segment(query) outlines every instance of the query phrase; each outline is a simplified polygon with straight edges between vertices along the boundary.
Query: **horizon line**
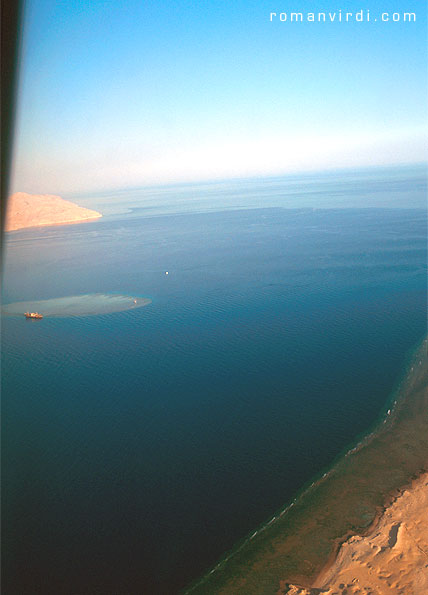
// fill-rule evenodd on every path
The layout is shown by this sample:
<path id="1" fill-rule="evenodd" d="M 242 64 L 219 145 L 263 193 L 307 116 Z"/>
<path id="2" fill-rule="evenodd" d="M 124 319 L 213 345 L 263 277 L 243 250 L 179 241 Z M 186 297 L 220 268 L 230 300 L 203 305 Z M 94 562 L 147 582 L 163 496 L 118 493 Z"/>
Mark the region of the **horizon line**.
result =
<path id="1" fill-rule="evenodd" d="M 192 186 L 201 185 L 207 185 L 225 182 L 231 182 L 280 179 L 281 178 L 315 175 L 352 172 L 355 171 L 363 171 L 380 169 L 417 168 L 426 167 L 428 175 L 428 158 L 426 161 L 408 162 L 401 162 L 393 164 L 379 164 L 369 165 L 329 167 L 321 169 L 317 168 L 311 169 L 294 170 L 285 172 L 257 174 L 251 175 L 217 177 L 209 178 L 198 178 L 186 180 L 182 180 L 136 184 L 125 186 L 114 186 L 103 188 L 63 192 L 63 194 L 69 197 L 74 196 L 85 196 L 89 194 L 103 194 L 107 192 L 126 192 L 139 189 L 155 189 Z M 51 193 L 42 193 L 34 192 L 34 194 L 53 194 Z M 22 192 L 19 190 L 15 190 L 15 192 Z"/>

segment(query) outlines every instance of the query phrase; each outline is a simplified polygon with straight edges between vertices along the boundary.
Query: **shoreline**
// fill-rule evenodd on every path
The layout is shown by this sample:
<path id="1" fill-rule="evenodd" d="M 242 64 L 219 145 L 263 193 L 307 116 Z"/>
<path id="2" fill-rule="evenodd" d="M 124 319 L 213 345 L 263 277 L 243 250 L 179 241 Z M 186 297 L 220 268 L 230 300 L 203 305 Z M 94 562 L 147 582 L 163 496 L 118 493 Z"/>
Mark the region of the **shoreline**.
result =
<path id="1" fill-rule="evenodd" d="M 401 476 L 385 492 L 380 484 L 374 487 L 363 481 L 364 462 L 372 450 L 378 458 L 392 434 L 392 443 L 395 433 L 402 431 L 405 426 L 408 401 L 418 391 L 424 393 L 428 404 L 427 340 L 426 336 L 407 357 L 402 368 L 400 377 L 377 421 L 365 434 L 357 437 L 353 447 L 345 449 L 336 457 L 329 468 L 314 478 L 310 484 L 302 487 L 293 500 L 279 512 L 239 543 L 230 551 L 207 573 L 185 589 L 183 593 L 264 593 L 264 587 L 270 582 L 268 592 L 287 593 L 283 589 L 292 584 L 308 589 L 314 588 L 315 582 L 324 570 L 333 565 L 342 546 L 352 535 L 368 536 L 381 520 L 385 511 L 420 475 L 428 470 L 428 445 L 422 456 L 423 464 L 417 466 L 404 477 L 401 469 Z M 358 514 L 345 510 L 347 530 L 327 539 L 330 551 L 319 552 L 320 548 L 314 547 L 314 529 L 308 534 L 308 526 L 317 526 L 316 515 L 323 515 L 323 521 L 334 519 L 335 506 L 331 511 L 331 500 L 326 493 L 330 488 L 340 510 L 341 501 L 333 491 L 341 485 L 347 492 L 347 499 L 358 507 L 360 503 L 356 497 L 359 488 L 366 501 Z M 353 493 L 342 480 L 349 475 L 360 482 Z M 393 481 L 383 462 L 383 473 L 386 484 Z M 295 552 L 297 547 L 301 553 L 300 562 Z M 284 561 L 288 562 L 289 570 L 285 567 Z"/>
<path id="2" fill-rule="evenodd" d="M 31 225 L 25 225 L 17 227 L 6 229 L 4 231 L 9 234 L 9 233 L 18 232 L 24 230 L 32 230 L 37 229 L 43 227 L 50 227 L 63 226 L 95 221 L 103 217 L 101 213 L 97 215 L 89 216 L 78 219 L 59 221 L 47 222 L 35 223 Z"/>
<path id="3" fill-rule="evenodd" d="M 392 550 L 396 543 L 397 535 L 395 535 L 395 542 L 391 539 L 394 527 L 406 526 L 403 522 L 399 523 L 399 513 L 405 498 L 413 504 L 420 493 L 428 500 L 428 471 L 424 470 L 418 476 L 411 479 L 409 483 L 398 489 L 396 494 L 390 496 L 370 527 L 365 532 L 348 536 L 334 552 L 334 557 L 324 568 L 312 584 L 311 588 L 321 589 L 321 592 L 330 593 L 330 589 L 338 588 L 337 581 L 342 579 L 343 571 L 346 570 L 345 549 L 352 548 L 351 558 L 355 558 L 358 552 L 358 545 L 369 545 L 370 538 L 381 538 L 385 541 L 389 541 L 389 548 Z M 385 529 L 388 529 L 387 516 L 391 516 L 392 524 L 387 536 Z M 290 595 L 295 593 L 304 595 L 308 591 L 290 590 Z M 358 580 L 358 570 L 353 570 L 352 574 L 353 580 Z M 416 545 L 424 555 L 428 557 L 428 552 Z M 424 576 L 428 583 L 428 566 Z M 351 584 L 344 584 L 344 588 L 351 588 Z M 427 534 L 428 521 L 424 527 Z M 401 564 L 397 561 L 398 571 Z M 412 566 L 411 571 L 418 570 Z M 396 557 L 402 557 L 397 552 Z M 381 548 L 386 550 L 388 545 Z M 374 585 L 365 585 L 370 588 Z M 389 589 L 392 585 L 386 585 Z M 378 551 L 375 555 L 382 553 Z M 426 507 L 422 510 L 426 512 Z"/>
<path id="4" fill-rule="evenodd" d="M 5 233 L 40 227 L 75 224 L 94 221 L 102 217 L 101 213 L 78 205 L 55 195 L 36 195 L 20 192 L 18 192 L 9 197 L 8 206 L 5 218 Z"/>
<path id="5" fill-rule="evenodd" d="M 422 512 L 426 512 L 428 501 L 428 470 L 423 470 L 417 477 L 413 477 L 409 482 L 390 495 L 372 523 L 365 532 L 351 533 L 342 539 L 332 553 L 329 560 L 314 581 L 309 585 L 285 583 L 277 595 L 310 595 L 314 593 L 329 595 L 344 593 L 352 594 L 361 592 L 360 589 L 386 588 L 389 592 L 393 593 L 392 589 L 397 588 L 399 592 L 405 592 L 401 589 L 414 589 L 414 584 L 391 585 L 392 580 L 399 580 L 406 570 L 411 570 L 407 574 L 410 581 L 418 573 L 418 581 L 422 580 L 428 588 L 428 566 L 426 562 L 428 551 L 412 541 L 411 546 L 422 554 L 422 568 L 408 561 L 408 557 L 403 560 L 402 549 L 397 539 L 399 530 L 408 532 L 408 523 L 414 521 L 418 522 Z M 381 563 L 374 559 L 380 555 L 391 553 L 392 561 L 388 561 L 394 572 L 387 575 L 385 569 L 385 562 Z M 424 532 L 422 539 L 428 545 L 428 522 L 420 523 Z M 413 519 L 407 512 L 406 506 L 414 509 Z M 410 545 L 404 542 L 404 547 L 408 550 Z M 405 512 L 405 521 L 401 520 Z"/>

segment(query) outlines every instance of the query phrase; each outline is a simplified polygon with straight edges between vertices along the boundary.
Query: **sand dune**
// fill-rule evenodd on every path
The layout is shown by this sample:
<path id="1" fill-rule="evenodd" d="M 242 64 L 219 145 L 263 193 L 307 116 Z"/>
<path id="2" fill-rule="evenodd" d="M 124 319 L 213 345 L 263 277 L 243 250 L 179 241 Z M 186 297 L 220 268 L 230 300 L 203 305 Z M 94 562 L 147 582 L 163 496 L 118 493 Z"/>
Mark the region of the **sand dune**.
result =
<path id="1" fill-rule="evenodd" d="M 424 473 L 391 504 L 366 536 L 353 536 L 343 543 L 334 563 L 322 572 L 313 585 L 312 589 L 305 589 L 294 586 L 288 591 L 288 595 L 342 594 L 355 595 L 360 594 L 387 595 L 426 595 L 428 591 L 428 473 Z"/>
<path id="2" fill-rule="evenodd" d="M 54 225 L 76 223 L 95 219 L 101 217 L 101 213 L 85 208 L 79 206 L 72 202 L 65 200 L 58 196 L 50 195 L 35 195 L 19 192 L 12 195 L 8 200 L 7 211 L 5 221 L 5 231 L 13 231 L 24 228 L 40 226 Z"/>

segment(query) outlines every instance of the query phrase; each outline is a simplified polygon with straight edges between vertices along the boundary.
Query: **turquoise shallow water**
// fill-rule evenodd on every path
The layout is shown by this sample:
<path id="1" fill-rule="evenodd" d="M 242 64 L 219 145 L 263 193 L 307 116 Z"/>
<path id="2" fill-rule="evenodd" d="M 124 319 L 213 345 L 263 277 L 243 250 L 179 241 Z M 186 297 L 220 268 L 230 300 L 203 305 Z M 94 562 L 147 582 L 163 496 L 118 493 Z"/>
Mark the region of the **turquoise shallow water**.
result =
<path id="1" fill-rule="evenodd" d="M 7 242 L 4 302 L 34 301 L 88 294 L 147 296 L 151 306 L 85 317 L 45 318 L 34 325 L 19 316 L 3 318 L 3 422 L 5 541 L 5 580 L 9 593 L 175 593 L 209 567 L 232 545 L 265 520 L 377 418 L 398 379 L 407 354 L 426 332 L 426 216 L 423 208 L 407 208 L 406 183 L 381 173 L 374 183 L 384 198 L 389 188 L 403 208 L 302 208 L 294 195 L 295 208 L 273 206 L 263 197 L 263 207 L 222 210 L 220 201 L 211 212 L 176 212 L 178 208 L 150 214 L 145 208 L 113 201 L 111 214 L 94 223 L 11 233 Z M 338 182 L 336 194 L 364 204 L 364 195 L 376 197 L 371 177 L 363 194 L 364 175 L 345 186 Z M 415 204 L 424 185 L 409 177 Z M 327 204 L 335 191 L 333 178 L 325 189 Z M 127 205 L 129 213 L 113 213 Z"/>

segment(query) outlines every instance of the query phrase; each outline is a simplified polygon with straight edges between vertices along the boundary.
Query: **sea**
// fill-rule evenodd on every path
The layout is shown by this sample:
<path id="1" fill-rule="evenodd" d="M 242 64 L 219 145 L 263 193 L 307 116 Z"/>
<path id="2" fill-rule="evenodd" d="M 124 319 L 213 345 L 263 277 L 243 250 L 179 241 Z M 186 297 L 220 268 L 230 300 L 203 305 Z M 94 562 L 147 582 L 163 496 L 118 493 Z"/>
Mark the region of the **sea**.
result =
<path id="1" fill-rule="evenodd" d="M 90 294 L 121 295 L 152 300 L 144 307 L 106 314 L 26 320 L 24 316 L 2 315 L 3 590 L 9 595 L 153 595 L 178 593 L 208 570 L 230 549 L 273 515 L 380 419 L 414 349 L 426 334 L 426 212 L 427 168 L 422 165 L 300 174 L 289 176 L 113 190 L 63 197 L 103 213 L 103 218 L 89 223 L 29 229 L 6 234 L 2 304 Z"/>

